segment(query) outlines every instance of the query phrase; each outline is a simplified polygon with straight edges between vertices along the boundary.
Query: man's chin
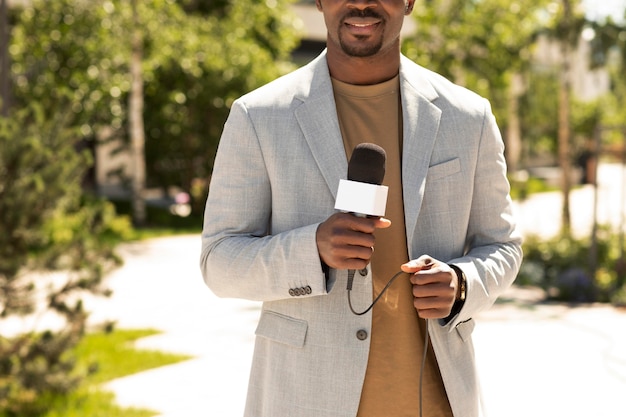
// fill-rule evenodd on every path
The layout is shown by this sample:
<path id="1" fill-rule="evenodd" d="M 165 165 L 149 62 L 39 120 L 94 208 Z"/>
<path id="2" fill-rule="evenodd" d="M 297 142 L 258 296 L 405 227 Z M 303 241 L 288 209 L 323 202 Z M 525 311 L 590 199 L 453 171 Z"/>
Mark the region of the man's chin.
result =
<path id="1" fill-rule="evenodd" d="M 382 46 L 380 43 L 376 44 L 364 45 L 355 45 L 341 42 L 341 47 L 342 51 L 347 55 L 351 57 L 362 58 L 370 57 L 376 55 L 380 51 Z"/>

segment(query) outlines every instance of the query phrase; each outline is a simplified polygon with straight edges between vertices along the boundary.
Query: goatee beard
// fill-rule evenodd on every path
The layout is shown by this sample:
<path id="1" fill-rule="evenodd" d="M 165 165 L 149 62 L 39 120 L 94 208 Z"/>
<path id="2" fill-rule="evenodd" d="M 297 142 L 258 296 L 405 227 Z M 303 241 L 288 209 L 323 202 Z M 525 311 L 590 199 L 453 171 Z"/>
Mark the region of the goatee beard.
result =
<path id="1" fill-rule="evenodd" d="M 374 56 L 376 54 L 381 50 L 382 46 L 382 39 L 380 39 L 378 43 L 359 46 L 349 45 L 343 42 L 341 34 L 340 33 L 339 40 L 342 50 L 345 54 L 352 57 L 359 57 L 361 58 Z"/>
<path id="2" fill-rule="evenodd" d="M 382 36 L 373 44 L 356 45 L 351 45 L 343 40 L 342 30 L 340 30 L 338 35 L 340 47 L 345 54 L 351 57 L 358 57 L 360 58 L 373 56 L 381 50 L 383 41 Z M 343 25 L 346 19 L 352 17 L 361 17 L 359 18 L 370 17 L 381 20 L 381 25 L 384 21 L 383 17 L 371 9 L 365 9 L 363 10 L 353 10 L 349 13 L 341 20 L 341 24 Z M 356 39 L 359 39 L 358 35 Z M 363 39 L 367 39 L 364 36 Z"/>

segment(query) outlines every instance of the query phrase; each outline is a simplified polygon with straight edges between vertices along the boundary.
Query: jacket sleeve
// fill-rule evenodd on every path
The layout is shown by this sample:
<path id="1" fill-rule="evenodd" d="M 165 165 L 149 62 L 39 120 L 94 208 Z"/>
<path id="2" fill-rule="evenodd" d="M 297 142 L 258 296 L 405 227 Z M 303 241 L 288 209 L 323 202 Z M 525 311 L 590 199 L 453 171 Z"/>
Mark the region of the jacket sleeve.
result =
<path id="1" fill-rule="evenodd" d="M 458 324 L 468 320 L 479 312 L 492 306 L 496 299 L 515 281 L 522 259 L 522 239 L 516 227 L 510 195 L 510 187 L 506 176 L 507 170 L 504 155 L 504 144 L 489 105 L 485 100 L 485 115 L 481 138 L 478 152 L 466 242 L 465 256 L 447 261 L 463 270 L 467 278 L 466 299 L 460 312 L 446 324 L 451 330 Z"/>
<path id="2" fill-rule="evenodd" d="M 205 209 L 200 266 L 205 282 L 215 294 L 221 297 L 241 298 L 258 301 L 267 301 L 326 294 L 326 282 L 316 245 L 315 236 L 318 224 L 309 224 L 272 235 L 272 186 L 266 164 L 271 163 L 265 159 L 252 121 L 244 104 L 238 100 L 233 105 L 222 135 L 216 157 Z"/>

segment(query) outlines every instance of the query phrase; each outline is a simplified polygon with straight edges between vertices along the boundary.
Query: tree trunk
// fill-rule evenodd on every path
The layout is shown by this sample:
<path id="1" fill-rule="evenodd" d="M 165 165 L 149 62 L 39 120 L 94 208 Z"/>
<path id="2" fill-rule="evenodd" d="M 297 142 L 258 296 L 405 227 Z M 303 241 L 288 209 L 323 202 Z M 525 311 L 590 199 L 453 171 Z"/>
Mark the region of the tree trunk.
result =
<path id="1" fill-rule="evenodd" d="M 570 118 L 571 73 L 570 75 L 571 60 L 570 31 L 573 31 L 571 6 L 569 0 L 562 0 L 564 9 L 562 26 L 566 32 L 565 36 L 561 39 L 561 59 L 562 57 L 559 91 L 558 128 L 558 160 L 562 173 L 562 192 L 563 196 L 562 219 L 562 233 L 569 234 L 571 230 L 571 222 L 569 198 L 571 187 L 571 169 L 570 146 L 571 137 Z"/>
<path id="2" fill-rule="evenodd" d="M 10 30 L 8 22 L 8 0 L 0 0 L 0 115 L 7 117 L 9 113 L 9 109 L 11 104 L 10 89 L 10 76 L 9 53 L 8 51 L 9 47 Z"/>
<path id="3" fill-rule="evenodd" d="M 141 226 L 145 225 L 146 219 L 146 204 L 143 196 L 144 194 L 146 173 L 145 162 L 145 136 L 143 114 L 144 103 L 143 98 L 142 57 L 143 50 L 142 45 L 142 36 L 137 8 L 137 0 L 132 0 L 133 22 L 132 46 L 131 63 L 130 67 L 132 80 L 129 102 L 129 115 L 131 146 L 131 152 L 133 164 L 132 193 L 132 201 L 133 221 L 136 226 Z"/>
<path id="4" fill-rule="evenodd" d="M 519 98 L 523 91 L 523 83 L 521 74 L 513 73 L 509 89 L 508 106 L 508 121 L 506 139 L 506 154 L 507 166 L 510 173 L 515 173 L 518 169 L 522 150 L 521 129 L 521 124 L 519 112 Z"/>

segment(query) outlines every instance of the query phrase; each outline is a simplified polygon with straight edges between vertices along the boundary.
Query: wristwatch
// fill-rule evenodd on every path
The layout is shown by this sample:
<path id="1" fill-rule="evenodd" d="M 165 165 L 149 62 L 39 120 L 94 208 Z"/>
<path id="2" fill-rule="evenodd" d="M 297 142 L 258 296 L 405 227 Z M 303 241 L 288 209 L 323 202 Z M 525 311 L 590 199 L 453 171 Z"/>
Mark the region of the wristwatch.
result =
<path id="1" fill-rule="evenodd" d="M 450 265 L 450 266 L 455 272 L 457 276 L 460 290 L 459 293 L 459 301 L 464 301 L 466 297 L 466 292 L 467 282 L 466 277 L 464 273 L 461 269 L 454 265 Z"/>

